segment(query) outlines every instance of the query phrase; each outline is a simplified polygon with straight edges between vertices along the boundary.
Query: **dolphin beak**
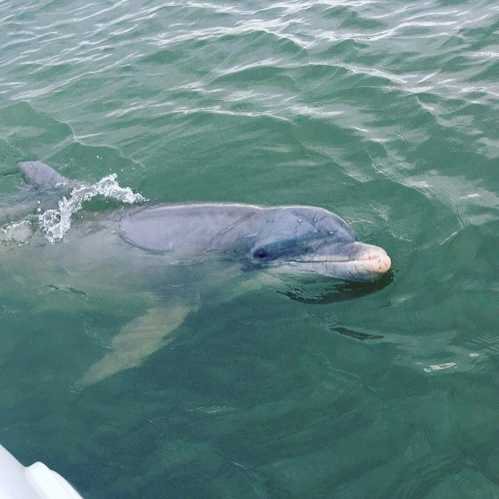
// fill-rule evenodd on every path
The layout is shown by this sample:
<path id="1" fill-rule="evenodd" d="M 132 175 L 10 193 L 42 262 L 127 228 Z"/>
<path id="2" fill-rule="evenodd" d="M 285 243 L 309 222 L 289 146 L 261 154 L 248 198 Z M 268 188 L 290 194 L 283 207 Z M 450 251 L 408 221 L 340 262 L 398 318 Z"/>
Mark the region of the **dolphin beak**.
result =
<path id="1" fill-rule="evenodd" d="M 373 276 L 380 276 L 388 272 L 391 267 L 391 259 L 384 249 L 380 247 L 362 243 L 356 243 L 359 244 L 361 249 L 356 258 L 358 262 L 367 273 L 373 274 Z"/>
<path id="2" fill-rule="evenodd" d="M 304 257 L 286 261 L 286 265 L 282 266 L 278 265 L 274 268 L 288 272 L 313 273 L 352 282 L 368 282 L 377 280 L 384 276 L 391 268 L 391 260 L 384 248 L 356 241 L 351 243 L 324 245 L 315 253 L 307 253 Z"/>
<path id="3" fill-rule="evenodd" d="M 331 249 L 330 253 L 320 257 L 327 261 L 326 266 L 323 273 L 349 281 L 356 281 L 365 282 L 374 281 L 382 277 L 391 269 L 391 259 L 383 248 L 377 246 L 356 241 Z"/>

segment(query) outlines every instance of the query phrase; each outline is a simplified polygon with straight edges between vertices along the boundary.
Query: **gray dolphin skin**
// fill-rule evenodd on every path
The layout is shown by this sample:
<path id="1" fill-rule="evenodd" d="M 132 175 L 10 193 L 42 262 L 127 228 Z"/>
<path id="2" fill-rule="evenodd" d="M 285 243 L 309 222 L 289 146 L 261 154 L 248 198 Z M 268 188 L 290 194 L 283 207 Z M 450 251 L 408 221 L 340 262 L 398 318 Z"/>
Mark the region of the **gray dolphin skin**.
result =
<path id="1" fill-rule="evenodd" d="M 36 244 L 28 244 L 16 250 L 30 253 L 26 246 L 36 247 L 36 256 L 47 266 L 49 261 L 57 262 L 57 268 L 71 269 L 70 274 L 79 276 L 82 283 L 91 273 L 96 284 L 105 275 L 119 288 L 137 286 L 147 290 L 148 296 L 153 296 L 144 314 L 123 327 L 113 340 L 105 355 L 85 373 L 79 383 L 82 387 L 91 385 L 123 370 L 138 366 L 150 355 L 168 342 L 172 332 L 182 324 L 190 313 L 199 307 L 199 289 L 207 279 L 221 286 L 232 274 L 322 276 L 347 281 L 373 281 L 388 273 L 392 262 L 383 248 L 358 241 L 351 227 L 340 217 L 322 208 L 306 206 L 288 206 L 270 207 L 225 203 L 192 203 L 131 206 L 85 217 L 73 226 L 61 243 L 50 244 L 35 236 Z M 18 164 L 36 199 L 47 192 L 67 191 L 81 184 L 63 177 L 48 166 L 38 161 L 27 161 Z M 214 278 L 205 277 L 209 270 L 199 270 L 199 264 L 210 262 Z M 192 275 L 188 286 L 186 277 L 189 267 Z"/>
<path id="2" fill-rule="evenodd" d="M 266 208 L 257 206 L 233 204 L 190 204 L 182 205 L 149 207 L 125 215 L 120 222 L 120 235 L 128 243 L 144 250 L 173 255 L 178 259 L 213 254 L 243 262 L 250 268 L 293 274 L 302 273 L 316 274 L 349 281 L 369 281 L 379 278 L 390 269 L 390 258 L 382 248 L 357 241 L 351 228 L 338 216 L 321 208 L 296 206 Z"/>

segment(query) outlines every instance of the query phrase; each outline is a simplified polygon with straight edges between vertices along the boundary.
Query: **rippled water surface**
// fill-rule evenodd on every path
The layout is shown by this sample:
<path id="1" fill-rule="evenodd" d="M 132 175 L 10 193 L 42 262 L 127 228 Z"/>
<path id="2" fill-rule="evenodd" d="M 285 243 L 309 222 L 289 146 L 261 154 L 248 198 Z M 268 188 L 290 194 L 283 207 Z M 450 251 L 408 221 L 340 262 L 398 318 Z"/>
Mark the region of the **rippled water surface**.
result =
<path id="1" fill-rule="evenodd" d="M 40 158 L 65 175 L 91 183 L 116 172 L 120 183 L 156 202 L 231 201 L 259 204 L 307 204 L 328 208 L 350 221 L 362 239 L 387 248 L 394 262 L 393 276 L 373 288 L 332 287 L 327 283 L 296 283 L 245 289 L 232 281 L 204 294 L 170 341 L 138 365 L 83 388 L 77 383 L 88 368 L 109 351 L 114 336 L 147 311 L 149 298 L 112 283 L 127 270 L 79 273 L 62 261 L 47 263 L 33 247 L 4 246 L 0 268 L 0 441 L 26 463 L 41 459 L 69 478 L 87 499 L 168 498 L 297 498 L 499 498 L 499 262 L 499 60 L 499 6 L 491 0 L 406 2 L 391 0 L 247 2 L 0 0 L 0 197 L 10 200 L 23 181 L 14 171 L 18 160 Z M 79 214 L 84 219 L 113 208 L 108 201 L 94 201 Z M 192 275 L 206 286 L 207 275 L 200 269 Z"/>

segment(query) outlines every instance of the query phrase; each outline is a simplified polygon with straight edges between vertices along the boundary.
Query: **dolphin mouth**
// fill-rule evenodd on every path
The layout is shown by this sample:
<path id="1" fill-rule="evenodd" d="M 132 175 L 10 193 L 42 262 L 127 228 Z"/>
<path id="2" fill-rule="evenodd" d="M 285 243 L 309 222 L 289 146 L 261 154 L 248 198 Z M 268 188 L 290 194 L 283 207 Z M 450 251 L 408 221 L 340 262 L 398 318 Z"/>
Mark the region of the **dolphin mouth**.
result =
<path id="1" fill-rule="evenodd" d="M 374 272 L 383 274 L 389 271 L 391 267 L 391 258 L 387 255 L 384 256 L 358 259 L 340 259 L 326 256 L 303 260 L 290 260 L 289 263 L 304 264 L 330 264 L 350 266 L 361 266 L 366 270 L 370 270 Z"/>
<path id="2" fill-rule="evenodd" d="M 360 258 L 340 258 L 340 257 L 324 255 L 305 259 L 300 259 L 292 260 L 289 262 L 300 264 L 325 264 L 329 263 L 337 265 L 345 264 L 346 265 L 358 265 L 363 267 L 367 270 L 370 269 L 374 272 L 385 273 L 389 271 L 391 267 L 391 258 L 383 250 L 383 253 L 366 255 Z"/>
<path id="3" fill-rule="evenodd" d="M 294 259 L 288 262 L 294 266 L 306 266 L 312 271 L 316 268 L 317 273 L 327 275 L 329 274 L 350 280 L 369 281 L 378 279 L 387 273 L 391 268 L 392 264 L 391 259 L 384 249 L 377 246 L 360 243 L 356 243 L 357 251 L 351 255 L 336 255 L 332 254 L 318 255 L 313 256 L 309 255 L 302 259 Z"/>

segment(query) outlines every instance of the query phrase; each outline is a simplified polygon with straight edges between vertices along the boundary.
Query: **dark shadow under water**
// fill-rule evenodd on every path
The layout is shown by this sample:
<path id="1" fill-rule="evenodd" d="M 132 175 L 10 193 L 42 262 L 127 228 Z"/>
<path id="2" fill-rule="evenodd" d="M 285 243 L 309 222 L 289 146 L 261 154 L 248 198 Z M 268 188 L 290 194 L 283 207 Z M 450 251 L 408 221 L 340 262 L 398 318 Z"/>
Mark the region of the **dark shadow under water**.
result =
<path id="1" fill-rule="evenodd" d="M 278 292 L 293 300 L 308 304 L 324 305 L 342 301 L 346 301 L 362 297 L 379 291 L 383 289 L 393 282 L 394 278 L 393 272 L 389 271 L 383 278 L 373 282 L 347 282 L 323 278 L 301 281 L 299 286 L 295 285 L 291 288 Z"/>
<path id="2" fill-rule="evenodd" d="M 307 280 L 300 282 L 300 286 L 296 285 L 283 291 L 277 291 L 284 295 L 291 299 L 302 303 L 316 305 L 328 305 L 334 303 L 351 300 L 373 294 L 385 288 L 393 282 L 394 278 L 393 271 L 389 271 L 383 278 L 373 282 L 347 282 L 323 278 L 311 280 Z M 370 341 L 383 339 L 384 335 L 372 334 L 338 324 L 328 327 L 332 332 L 345 336 L 358 341 Z"/>

